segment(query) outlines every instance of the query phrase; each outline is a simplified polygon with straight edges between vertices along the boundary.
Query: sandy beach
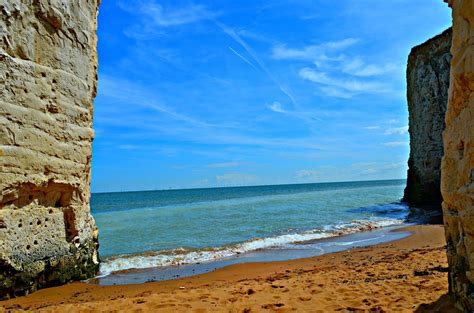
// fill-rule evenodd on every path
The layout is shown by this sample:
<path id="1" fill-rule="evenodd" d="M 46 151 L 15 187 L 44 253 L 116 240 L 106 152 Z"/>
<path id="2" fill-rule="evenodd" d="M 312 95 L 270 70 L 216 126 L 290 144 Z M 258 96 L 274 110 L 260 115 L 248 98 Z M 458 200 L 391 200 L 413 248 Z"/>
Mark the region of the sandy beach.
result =
<path id="1" fill-rule="evenodd" d="M 405 228 L 414 234 L 398 241 L 311 258 L 279 262 L 238 264 L 197 276 L 174 280 L 133 285 L 101 286 L 84 283 L 74 283 L 64 286 L 45 289 L 25 297 L 0 302 L 1 311 L 33 310 L 39 311 L 83 312 L 88 311 L 151 311 L 170 312 L 175 311 L 205 312 L 209 311 L 244 312 L 272 311 L 329 312 L 390 312 L 394 311 L 413 312 L 457 312 L 452 306 L 448 296 L 447 267 L 443 227 L 439 225 L 419 225 Z"/>

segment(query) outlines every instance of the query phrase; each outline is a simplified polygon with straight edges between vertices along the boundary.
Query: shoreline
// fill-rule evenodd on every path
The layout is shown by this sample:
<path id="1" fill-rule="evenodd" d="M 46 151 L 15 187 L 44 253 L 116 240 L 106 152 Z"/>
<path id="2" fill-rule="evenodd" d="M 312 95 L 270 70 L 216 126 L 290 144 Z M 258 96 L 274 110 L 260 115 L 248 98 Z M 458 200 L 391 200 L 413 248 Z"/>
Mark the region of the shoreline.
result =
<path id="1" fill-rule="evenodd" d="M 237 311 L 286 310 L 290 309 L 331 311 L 340 310 L 406 310 L 422 312 L 441 308 L 445 312 L 456 312 L 447 296 L 447 266 L 443 225 L 414 225 L 399 230 L 412 232 L 410 236 L 396 241 L 308 258 L 273 262 L 243 263 L 228 266 L 205 274 L 172 280 L 131 285 L 102 286 L 80 282 L 41 290 L 28 296 L 0 302 L 0 308 L 15 310 L 21 309 L 63 311 L 126 310 L 135 309 L 141 310 L 180 311 L 190 310 Z"/>
<path id="2" fill-rule="evenodd" d="M 415 224 L 409 223 L 402 223 L 389 226 L 375 227 L 369 224 L 361 227 L 355 231 L 351 230 L 346 233 L 341 232 L 327 237 L 289 243 L 283 246 L 269 247 L 235 254 L 230 256 L 202 262 L 143 268 L 135 268 L 117 271 L 104 275 L 100 275 L 87 281 L 89 283 L 101 285 L 121 285 L 145 283 L 160 281 L 171 280 L 209 273 L 218 269 L 238 264 L 250 263 L 271 262 L 285 261 L 310 258 L 327 254 L 386 243 L 404 238 L 410 235 L 410 233 L 401 229 Z"/>
<path id="3" fill-rule="evenodd" d="M 332 242 L 337 245 L 338 238 L 344 238 L 348 235 L 354 235 L 353 242 L 364 241 L 372 241 L 371 245 L 378 243 L 377 239 L 371 240 L 370 236 L 374 237 L 376 232 L 382 232 L 381 237 L 396 237 L 395 235 L 383 230 L 401 227 L 422 222 L 414 220 L 408 220 L 409 208 L 406 204 L 399 202 L 391 202 L 389 203 L 349 210 L 351 214 L 361 214 L 369 211 L 373 216 L 355 216 L 355 218 L 336 222 L 329 221 L 327 225 L 321 225 L 317 224 L 312 228 L 307 225 L 301 229 L 290 229 L 286 232 L 280 232 L 276 231 L 259 234 L 254 233 L 250 236 L 241 236 L 232 240 L 211 240 L 204 238 L 204 245 L 195 247 L 192 243 L 190 249 L 185 242 L 175 248 L 165 247 L 153 249 L 146 249 L 142 252 L 125 252 L 121 254 L 110 254 L 110 249 L 105 249 L 109 254 L 102 258 L 99 274 L 95 277 L 94 281 L 105 281 L 104 277 L 122 273 L 138 271 L 146 271 L 150 269 L 163 269 L 163 272 L 175 272 L 175 275 L 169 275 L 165 273 L 164 277 L 159 273 L 160 278 L 151 278 L 154 280 L 173 279 L 186 272 L 186 268 L 196 266 L 186 276 L 192 275 L 194 270 L 198 273 L 204 273 L 210 271 L 202 269 L 205 264 L 215 264 L 218 268 L 229 265 L 244 262 L 256 262 L 286 260 L 290 259 L 311 257 L 327 253 L 336 252 L 344 249 L 334 249 L 325 245 L 318 246 L 318 242 Z M 146 282 L 147 278 L 140 281 L 131 279 L 131 283 Z M 392 240 L 397 238 L 379 240 L 380 242 Z M 120 284 L 129 282 L 118 281 Z M 184 270 L 177 270 L 178 266 Z M 369 236 L 360 235 L 365 233 Z M 351 241 L 345 244 L 350 245 Z M 119 243 L 115 242 L 115 247 Z"/>

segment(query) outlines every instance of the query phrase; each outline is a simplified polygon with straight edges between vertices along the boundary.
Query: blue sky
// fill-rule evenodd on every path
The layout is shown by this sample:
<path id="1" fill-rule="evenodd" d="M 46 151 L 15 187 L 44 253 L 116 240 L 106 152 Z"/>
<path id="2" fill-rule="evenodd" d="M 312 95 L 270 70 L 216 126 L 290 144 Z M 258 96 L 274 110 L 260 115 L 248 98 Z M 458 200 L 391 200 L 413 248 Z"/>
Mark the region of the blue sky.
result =
<path id="1" fill-rule="evenodd" d="M 99 91 L 95 102 L 92 191 L 113 191 L 338 181 L 406 178 L 408 147 L 405 72 L 407 56 L 411 48 L 446 29 L 451 24 L 450 11 L 441 0 L 343 0 L 209 1 L 107 0 L 101 3 L 99 15 Z"/>

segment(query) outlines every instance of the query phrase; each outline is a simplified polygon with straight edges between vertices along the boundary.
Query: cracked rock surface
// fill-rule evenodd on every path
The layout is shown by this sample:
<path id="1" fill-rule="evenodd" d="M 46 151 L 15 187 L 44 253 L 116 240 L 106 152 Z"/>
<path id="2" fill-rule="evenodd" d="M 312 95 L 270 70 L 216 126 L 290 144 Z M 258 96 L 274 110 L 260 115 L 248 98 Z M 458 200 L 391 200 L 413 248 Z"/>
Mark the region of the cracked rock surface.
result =
<path id="1" fill-rule="evenodd" d="M 412 49 L 408 59 L 407 76 L 407 93 L 409 117 L 410 155 L 408 163 L 409 167 L 407 178 L 407 184 L 404 195 L 404 200 L 412 205 L 441 213 L 441 206 L 442 200 L 440 188 L 441 172 L 441 161 L 443 153 L 442 133 L 445 127 L 445 116 L 448 99 L 449 80 L 450 73 L 452 30 L 448 29 L 441 34 Z"/>
<path id="2" fill-rule="evenodd" d="M 449 277 L 451 294 L 455 296 L 458 306 L 468 313 L 474 311 L 474 2 L 470 0 L 452 0 L 448 1 L 453 10 L 453 31 L 451 71 L 448 108 L 446 114 L 446 128 L 443 134 L 444 148 L 444 157 L 442 163 L 442 170 L 441 187 L 443 199 L 443 211 L 447 244 L 447 251 L 450 270 Z"/>
<path id="3" fill-rule="evenodd" d="M 84 279 L 95 275 L 98 269 L 98 233 L 89 208 L 90 188 L 91 146 L 93 138 L 92 122 L 93 102 L 97 88 L 97 69 L 96 36 L 98 1 L 30 0 L 11 0 L 0 2 L 0 143 L 0 299 L 24 294 L 46 286 L 61 284 L 71 280 Z"/>

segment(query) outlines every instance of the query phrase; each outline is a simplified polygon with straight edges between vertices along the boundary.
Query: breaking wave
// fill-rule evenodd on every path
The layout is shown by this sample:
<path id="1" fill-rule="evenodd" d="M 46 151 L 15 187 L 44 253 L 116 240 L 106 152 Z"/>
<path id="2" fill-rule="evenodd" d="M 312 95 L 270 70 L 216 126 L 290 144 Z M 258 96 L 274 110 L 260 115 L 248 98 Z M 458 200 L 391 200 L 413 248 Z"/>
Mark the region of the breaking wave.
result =
<path id="1" fill-rule="evenodd" d="M 238 256 L 239 254 L 266 249 L 288 248 L 292 245 L 306 243 L 321 239 L 335 237 L 364 231 L 368 231 L 383 227 L 397 225 L 404 223 L 405 219 L 405 213 L 393 218 L 375 218 L 364 220 L 355 220 L 351 222 L 328 226 L 304 232 L 297 232 L 264 238 L 256 238 L 237 244 L 214 248 L 194 249 L 179 248 L 171 250 L 153 251 L 142 253 L 117 256 L 107 258 L 101 263 L 100 272 L 100 276 L 105 276 L 113 272 L 135 269 L 142 269 L 158 267 L 172 266 L 210 262 Z"/>

